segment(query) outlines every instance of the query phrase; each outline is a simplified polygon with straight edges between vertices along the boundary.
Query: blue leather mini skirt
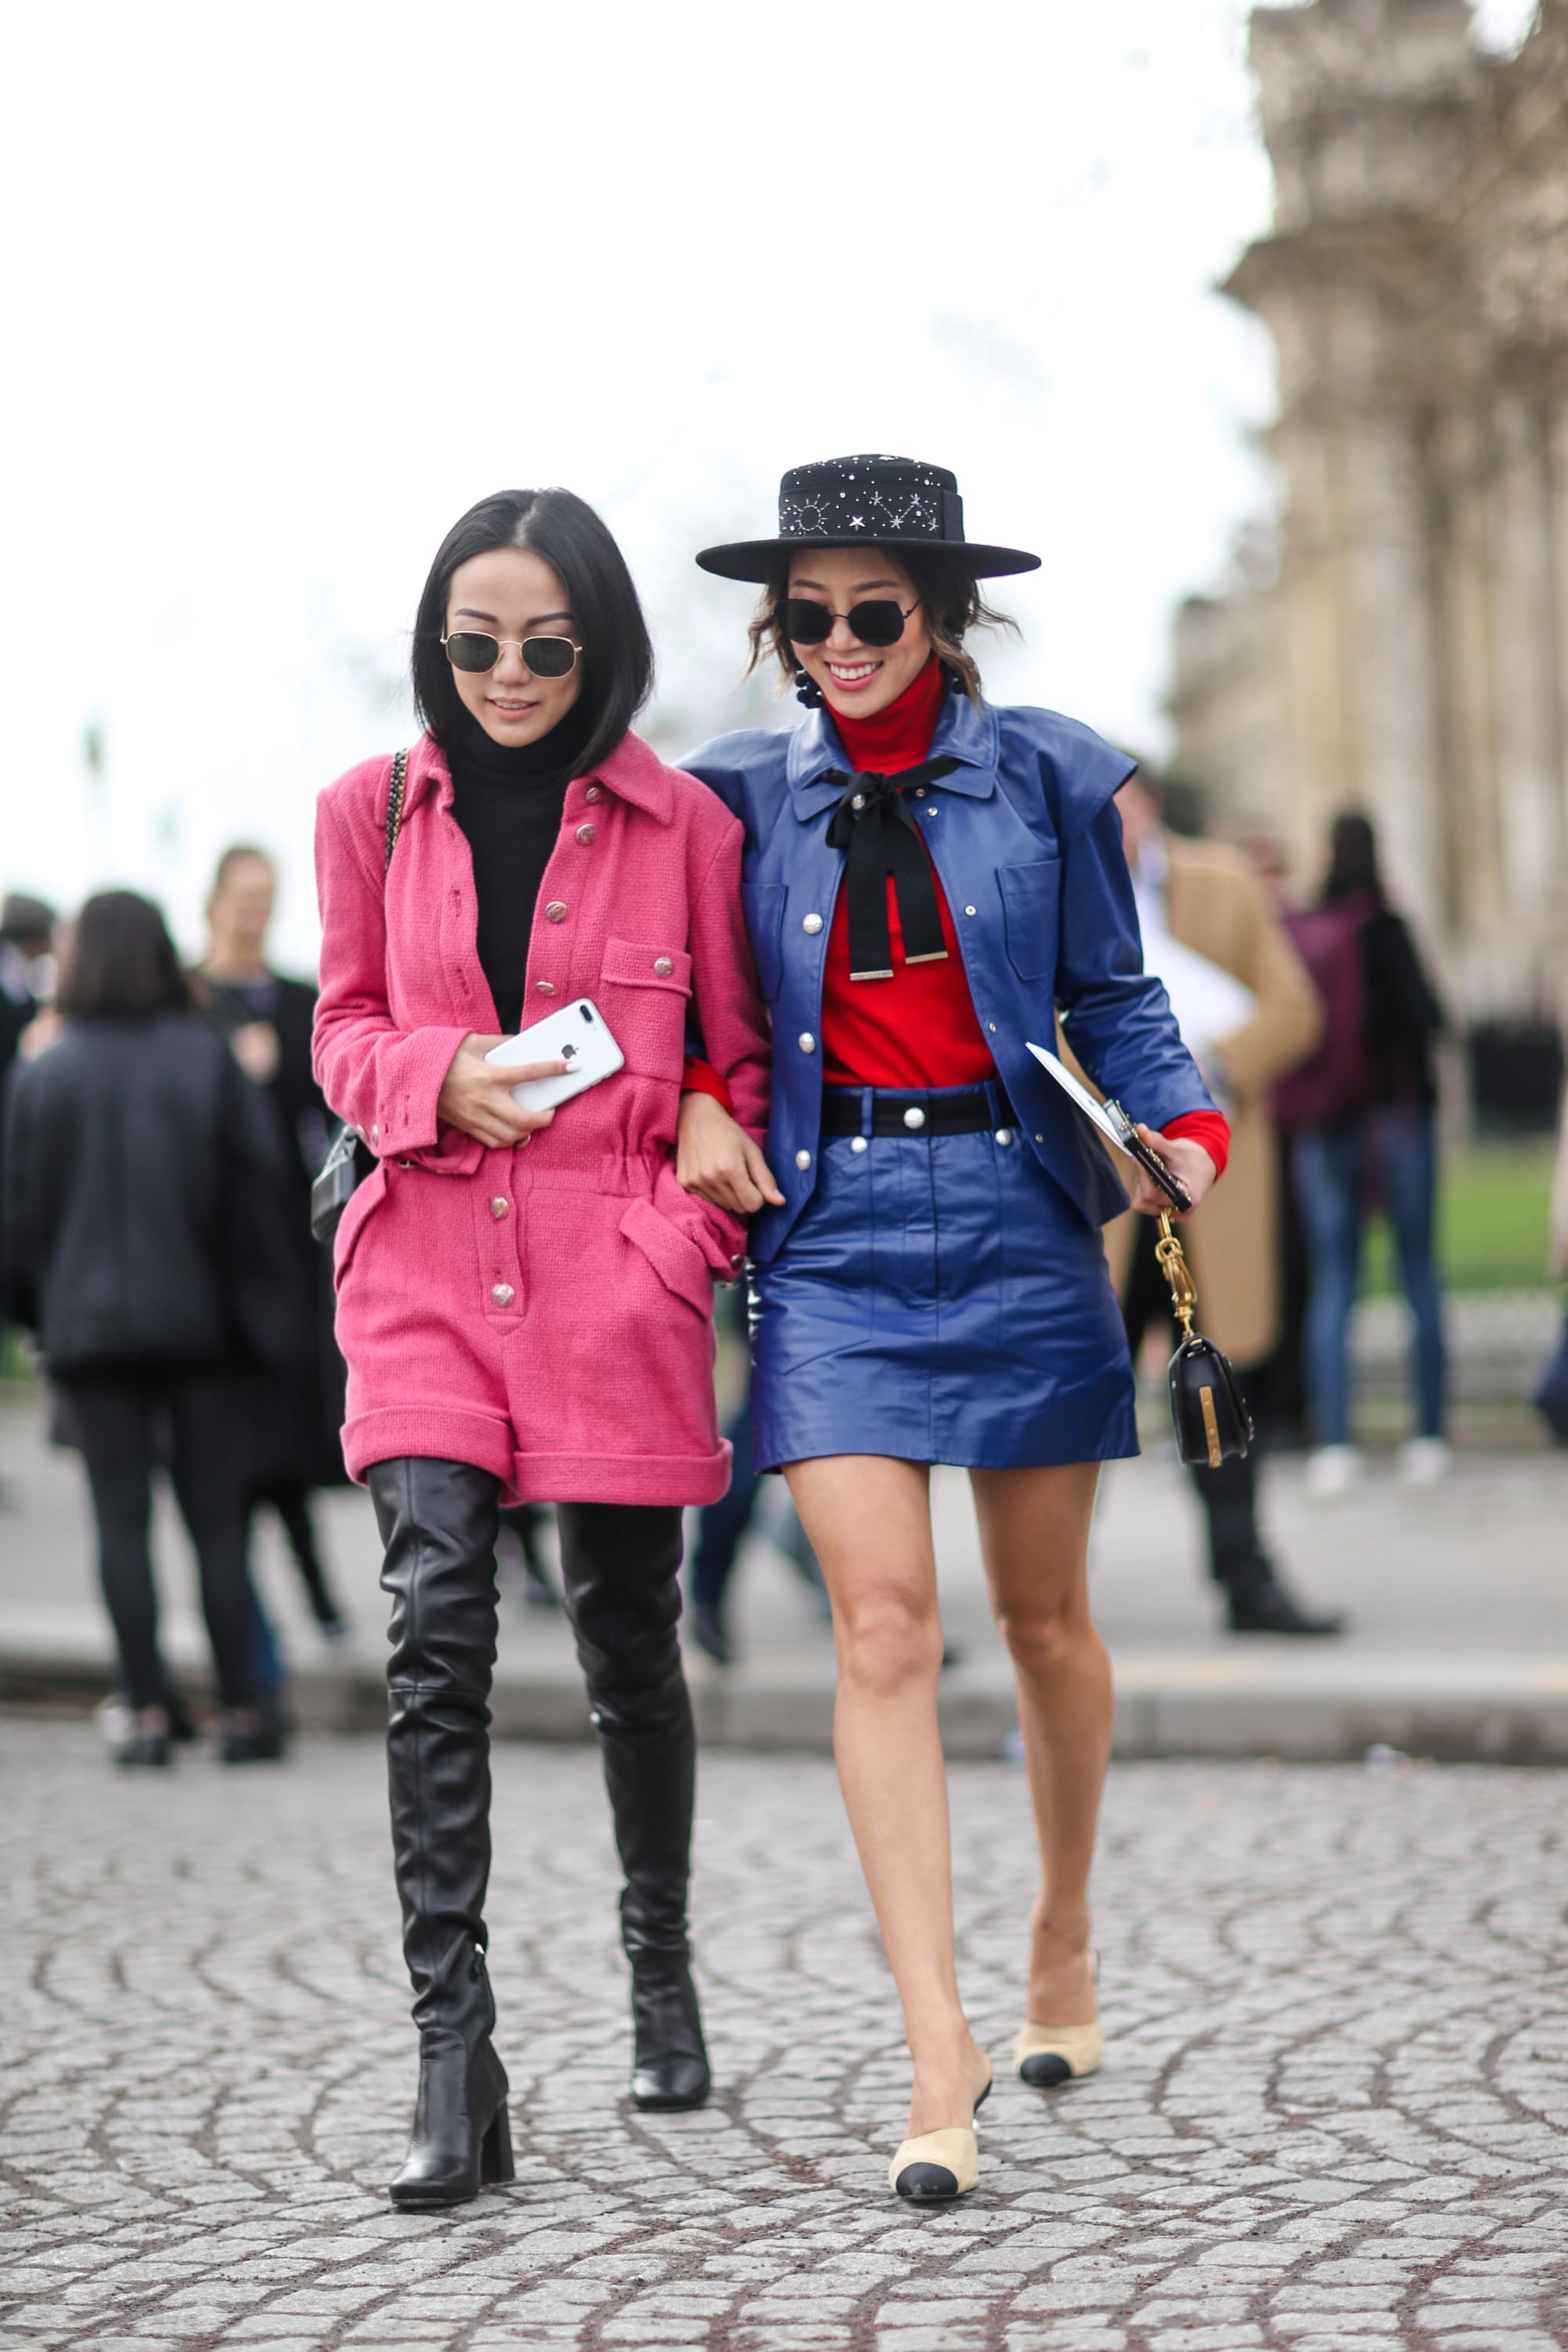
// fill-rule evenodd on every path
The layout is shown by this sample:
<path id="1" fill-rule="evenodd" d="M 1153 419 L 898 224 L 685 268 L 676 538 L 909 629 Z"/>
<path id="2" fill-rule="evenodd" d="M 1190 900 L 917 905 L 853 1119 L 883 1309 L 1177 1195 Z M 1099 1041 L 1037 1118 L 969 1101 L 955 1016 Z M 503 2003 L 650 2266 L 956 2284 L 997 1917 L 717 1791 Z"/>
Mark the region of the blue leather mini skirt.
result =
<path id="1" fill-rule="evenodd" d="M 823 1455 L 859 1453 L 965 1467 L 1006 1468 L 1060 1465 L 1136 1454 L 1134 1386 L 1125 1332 L 1100 1240 L 1008 1125 L 953 1135 L 871 1134 L 869 1089 L 860 1135 L 822 1137 L 816 1192 L 773 1261 L 752 1268 L 753 1446 L 759 1470 Z"/>

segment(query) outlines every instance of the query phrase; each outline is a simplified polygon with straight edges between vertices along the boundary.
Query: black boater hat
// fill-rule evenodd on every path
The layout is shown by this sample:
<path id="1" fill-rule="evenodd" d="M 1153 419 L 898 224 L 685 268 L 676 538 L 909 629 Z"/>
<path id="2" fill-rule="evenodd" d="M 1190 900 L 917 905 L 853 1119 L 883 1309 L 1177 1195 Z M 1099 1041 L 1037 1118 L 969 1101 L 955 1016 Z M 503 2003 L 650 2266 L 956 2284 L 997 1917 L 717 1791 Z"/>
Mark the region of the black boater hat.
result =
<path id="1" fill-rule="evenodd" d="M 865 541 L 960 555 L 977 578 L 1018 573 L 1038 568 L 1041 558 L 1016 549 L 968 542 L 963 535 L 963 501 L 952 471 L 897 456 L 851 456 L 791 468 L 780 481 L 778 537 L 710 547 L 697 554 L 696 562 L 709 572 L 739 581 L 766 583 L 782 552 L 799 547 L 843 547 Z"/>

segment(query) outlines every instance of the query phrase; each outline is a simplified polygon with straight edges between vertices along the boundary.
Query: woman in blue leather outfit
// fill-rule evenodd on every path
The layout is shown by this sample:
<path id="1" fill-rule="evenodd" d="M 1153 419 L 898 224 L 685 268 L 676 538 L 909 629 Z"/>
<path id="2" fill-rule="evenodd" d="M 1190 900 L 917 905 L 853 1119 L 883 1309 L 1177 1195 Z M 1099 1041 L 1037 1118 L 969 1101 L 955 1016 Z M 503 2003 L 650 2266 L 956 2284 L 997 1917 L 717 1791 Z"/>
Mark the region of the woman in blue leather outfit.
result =
<path id="1" fill-rule="evenodd" d="M 685 761 L 744 822 L 747 924 L 773 1029 L 773 1092 L 765 1160 L 710 1095 L 689 1094 L 682 1108 L 679 1175 L 692 1190 L 755 1219 L 751 1233 L 756 1462 L 784 1471 L 830 1589 L 840 1664 L 835 1741 L 842 1786 L 900 2000 L 914 2073 L 908 2137 L 889 2168 L 894 2189 L 921 2202 L 959 2196 L 978 2178 L 973 2114 L 992 2078 L 960 2000 L 953 1945 L 949 1822 L 936 1699 L 942 1645 L 928 1483 L 933 1463 L 969 1470 L 994 1610 L 1013 1658 L 1041 1857 L 1018 2064 L 1038 2084 L 1093 2070 L 1100 2048 L 1087 1890 L 1112 1717 L 1109 1664 L 1088 1608 L 1086 1550 L 1100 1462 L 1136 1452 L 1131 1367 L 1098 1230 L 1127 1198 L 1089 1128 L 1026 1050 L 1053 1041 L 1058 1012 L 1078 1061 L 1137 1118 L 1197 1200 L 1224 1161 L 1224 1128 L 1142 956 L 1114 796 L 1135 765 L 1079 722 L 1042 709 L 987 704 L 963 633 L 986 614 L 976 581 L 1036 564 L 1022 551 L 966 542 L 953 476 L 905 459 L 847 457 L 784 476 L 778 537 L 704 551 L 704 569 L 763 585 L 752 654 L 778 658 L 813 711 L 794 731 L 732 733 Z M 1143 1177 L 1135 1205 L 1160 1205 Z"/>

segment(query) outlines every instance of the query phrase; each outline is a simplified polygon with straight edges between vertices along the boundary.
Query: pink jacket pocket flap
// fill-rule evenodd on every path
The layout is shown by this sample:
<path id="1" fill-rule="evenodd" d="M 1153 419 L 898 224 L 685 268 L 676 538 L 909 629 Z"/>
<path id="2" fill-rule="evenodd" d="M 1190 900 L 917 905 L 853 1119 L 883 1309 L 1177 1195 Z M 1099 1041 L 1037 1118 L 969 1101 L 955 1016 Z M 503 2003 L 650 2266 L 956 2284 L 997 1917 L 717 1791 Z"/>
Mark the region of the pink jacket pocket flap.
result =
<path id="1" fill-rule="evenodd" d="M 605 942 L 601 967 L 604 979 L 610 982 L 658 989 L 687 996 L 691 993 L 693 957 L 685 948 L 634 943 L 612 937 Z"/>
<path id="2" fill-rule="evenodd" d="M 713 1277 L 699 1246 L 663 1217 L 645 1197 L 632 1199 L 620 1220 L 620 1232 L 642 1251 L 667 1288 L 707 1318 L 712 1310 Z"/>

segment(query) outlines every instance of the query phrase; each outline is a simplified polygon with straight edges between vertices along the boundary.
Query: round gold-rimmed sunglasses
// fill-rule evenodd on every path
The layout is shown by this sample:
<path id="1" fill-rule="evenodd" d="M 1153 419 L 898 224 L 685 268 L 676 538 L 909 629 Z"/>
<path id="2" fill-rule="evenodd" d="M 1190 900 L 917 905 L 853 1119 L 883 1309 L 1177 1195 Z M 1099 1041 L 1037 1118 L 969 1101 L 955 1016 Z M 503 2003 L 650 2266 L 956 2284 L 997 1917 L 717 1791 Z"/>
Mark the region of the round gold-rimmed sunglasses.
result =
<path id="1" fill-rule="evenodd" d="M 584 647 L 575 642 L 562 636 L 542 635 L 518 641 L 501 640 L 488 632 L 460 631 L 444 635 L 440 641 L 453 667 L 467 673 L 484 673 L 495 668 L 504 650 L 513 646 L 531 673 L 542 678 L 559 678 L 569 675 Z"/>

